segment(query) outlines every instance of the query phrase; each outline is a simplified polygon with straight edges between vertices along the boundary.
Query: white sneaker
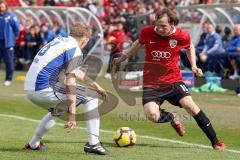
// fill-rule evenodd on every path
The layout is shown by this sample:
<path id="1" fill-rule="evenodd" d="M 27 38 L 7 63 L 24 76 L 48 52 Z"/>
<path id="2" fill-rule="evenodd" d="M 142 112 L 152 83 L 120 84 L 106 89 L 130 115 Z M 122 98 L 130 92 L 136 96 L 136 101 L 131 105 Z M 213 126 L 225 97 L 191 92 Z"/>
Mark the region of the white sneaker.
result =
<path id="1" fill-rule="evenodd" d="M 30 64 L 31 62 L 31 60 L 27 60 L 26 59 L 25 64 Z"/>
<path id="2" fill-rule="evenodd" d="M 19 58 L 19 62 L 22 64 L 30 64 L 31 62 L 31 60 L 26 60 L 22 58 Z"/>
<path id="3" fill-rule="evenodd" d="M 104 76 L 105 79 L 111 80 L 112 78 L 111 74 L 110 73 L 106 73 Z"/>
<path id="4" fill-rule="evenodd" d="M 10 86 L 11 85 L 11 81 L 7 80 L 4 82 L 5 87 L 6 86 Z"/>
<path id="5" fill-rule="evenodd" d="M 25 60 L 24 58 L 19 58 L 19 62 L 22 64 L 24 64 Z"/>
<path id="6" fill-rule="evenodd" d="M 240 79 L 240 76 L 238 75 L 232 75 L 228 77 L 232 80 Z"/>

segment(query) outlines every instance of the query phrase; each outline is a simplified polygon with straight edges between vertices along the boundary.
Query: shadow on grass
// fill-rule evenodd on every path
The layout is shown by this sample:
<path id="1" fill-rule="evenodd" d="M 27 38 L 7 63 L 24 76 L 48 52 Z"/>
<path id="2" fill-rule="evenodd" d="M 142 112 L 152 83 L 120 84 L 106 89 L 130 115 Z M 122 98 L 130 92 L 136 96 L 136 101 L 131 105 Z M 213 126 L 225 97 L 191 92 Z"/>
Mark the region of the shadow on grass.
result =
<path id="1" fill-rule="evenodd" d="M 3 152 L 19 152 L 26 151 L 26 149 L 25 151 L 23 147 L 21 148 L 0 148 L 0 151 Z"/>
<path id="2" fill-rule="evenodd" d="M 80 144 L 84 144 L 87 142 L 85 141 L 74 141 L 60 140 L 44 140 L 42 141 L 45 145 L 45 143 L 54 143 L 52 144 L 57 143 L 62 143 L 65 144 L 63 143 L 69 144 L 67 143 L 71 144 L 69 143 Z"/>
<path id="3" fill-rule="evenodd" d="M 83 155 L 86 154 L 81 151 L 83 150 L 79 150 L 79 152 L 76 152 L 76 150 L 72 151 L 62 150 L 57 151 L 50 148 L 47 150 L 43 151 L 31 150 L 27 150 L 23 148 L 0 148 L 0 152 L 4 152 L 19 153 L 25 153 L 23 154 L 27 153 L 25 154 L 29 153 L 40 154 L 44 153 L 51 154 L 60 154 L 65 155 L 63 154 L 67 155 L 71 154 L 72 155 L 79 155 L 79 154 Z"/>
<path id="4" fill-rule="evenodd" d="M 180 148 L 178 149 L 183 148 L 194 148 L 190 146 L 184 146 L 178 145 L 172 146 L 174 145 L 169 145 L 158 143 L 160 144 L 154 144 L 142 143 L 138 143 L 133 146 L 125 147 L 122 148 L 130 148 L 135 146 L 138 147 L 156 148 Z M 64 140 L 56 141 L 45 140 L 42 142 L 47 143 L 59 143 L 72 144 L 70 143 L 74 144 L 85 145 L 86 141 L 62 141 Z M 115 147 L 119 148 L 121 147 L 116 147 L 118 146 L 114 143 L 116 142 L 102 142 L 103 144 L 103 146 L 108 147 Z"/>
<path id="5" fill-rule="evenodd" d="M 155 148 L 193 148 L 190 146 L 180 146 L 178 145 L 174 146 L 170 145 L 156 144 L 139 143 L 138 143 L 133 146 L 126 147 L 122 147 L 123 148 L 127 148 L 138 147 Z M 113 142 L 114 143 L 105 142 L 102 144 L 106 147 L 113 147 L 122 148 L 120 147 L 116 147 L 118 146 Z"/>

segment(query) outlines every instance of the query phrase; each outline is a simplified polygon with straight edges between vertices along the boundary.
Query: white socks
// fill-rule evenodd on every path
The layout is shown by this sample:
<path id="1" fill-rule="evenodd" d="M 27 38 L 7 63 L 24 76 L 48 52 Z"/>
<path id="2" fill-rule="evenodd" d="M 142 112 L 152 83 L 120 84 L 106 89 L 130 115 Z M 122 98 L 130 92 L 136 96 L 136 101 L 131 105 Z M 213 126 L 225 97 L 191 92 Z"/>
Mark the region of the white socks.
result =
<path id="1" fill-rule="evenodd" d="M 87 122 L 88 141 L 90 145 L 94 145 L 98 143 L 99 143 L 99 134 L 100 122 L 98 110 L 98 98 L 93 98 L 85 104 L 84 105 L 84 110 L 85 114 L 87 112 L 89 113 L 84 115 Z M 39 125 L 35 131 L 33 136 L 29 143 L 29 144 L 33 149 L 38 147 L 38 146 L 40 143 L 41 138 L 52 128 L 54 127 L 55 123 L 54 117 L 52 116 L 50 112 L 44 116 Z"/>
<path id="2" fill-rule="evenodd" d="M 234 74 L 233 75 L 237 76 L 238 74 L 238 70 L 234 70 Z"/>
<path id="3" fill-rule="evenodd" d="M 84 105 L 84 110 L 85 114 L 87 112 L 89 113 L 84 115 L 87 122 L 88 140 L 88 141 L 90 145 L 94 145 L 98 143 L 99 143 L 99 134 L 100 122 L 98 108 L 98 98 L 93 98 L 93 99 L 89 101 L 85 104 Z"/>
<path id="4" fill-rule="evenodd" d="M 38 146 L 40 143 L 41 138 L 52 128 L 54 127 L 55 123 L 54 117 L 52 116 L 50 112 L 46 114 L 41 121 L 38 127 L 35 131 L 33 136 L 29 143 L 29 144 L 33 149 L 38 147 Z"/>

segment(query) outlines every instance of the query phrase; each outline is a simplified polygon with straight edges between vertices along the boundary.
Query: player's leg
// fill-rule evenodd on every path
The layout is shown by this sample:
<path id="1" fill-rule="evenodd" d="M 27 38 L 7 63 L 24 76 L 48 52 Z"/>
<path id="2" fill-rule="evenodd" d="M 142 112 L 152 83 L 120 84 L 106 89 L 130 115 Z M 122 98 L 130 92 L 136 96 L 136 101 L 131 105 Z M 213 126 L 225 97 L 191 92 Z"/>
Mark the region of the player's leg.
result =
<path id="1" fill-rule="evenodd" d="M 178 134 L 179 136 L 183 136 L 185 132 L 185 129 L 183 125 L 181 123 L 178 114 L 169 112 L 167 112 L 164 110 L 159 108 L 159 105 L 155 102 L 149 102 L 144 105 L 144 111 L 148 119 L 152 121 L 152 122 L 159 123 L 164 123 L 171 122 L 172 127 L 173 127 Z"/>
<path id="2" fill-rule="evenodd" d="M 93 98 L 93 99 L 84 104 L 85 120 L 86 118 L 88 137 L 88 142 L 85 144 L 84 149 L 85 152 L 94 153 L 102 155 L 106 155 L 107 154 L 107 150 L 102 146 L 102 144 L 99 139 L 100 123 L 100 119 L 98 111 L 98 98 Z"/>
<path id="3" fill-rule="evenodd" d="M 198 125 L 206 135 L 209 139 L 210 140 L 212 145 L 214 149 L 220 150 L 224 150 L 225 146 L 223 142 L 219 142 L 218 138 L 217 137 L 216 133 L 209 119 L 201 109 L 200 111 L 200 109 L 192 99 L 191 96 L 185 96 L 179 100 L 179 102 L 184 109 L 191 115 L 193 116 Z"/>
<path id="4" fill-rule="evenodd" d="M 40 142 L 43 136 L 47 134 L 49 130 L 53 128 L 55 124 L 55 122 L 54 118 L 51 113 L 52 112 L 50 112 L 46 114 L 42 119 L 40 123 L 34 132 L 34 133 L 31 139 L 27 145 L 25 147 L 26 149 L 39 150 L 45 150 L 48 148 Z"/>
<path id="5" fill-rule="evenodd" d="M 35 131 L 31 139 L 27 145 L 26 144 L 25 149 L 38 150 L 45 150 L 48 148 L 40 142 L 43 136 L 47 134 L 49 130 L 53 128 L 55 124 L 55 122 L 54 115 L 51 113 L 53 112 L 48 112 L 42 119 Z M 46 93 L 41 93 L 32 92 L 28 93 L 27 94 L 28 98 L 34 102 L 42 107 L 46 107 L 45 106 L 49 107 L 50 105 L 54 106 L 54 103 L 50 102 L 48 98 L 43 95 Z M 53 94 L 52 96 L 54 96 Z"/>
<path id="6" fill-rule="evenodd" d="M 214 148 L 219 149 L 217 148 L 224 149 L 224 144 L 218 141 L 216 134 L 208 118 L 200 109 L 192 99 L 189 93 L 187 88 L 183 82 L 179 82 L 174 84 L 174 91 L 167 97 L 167 101 L 174 105 L 179 106 L 185 109 L 189 114 L 193 116 L 199 126 L 207 136 L 210 140 Z"/>
<path id="7" fill-rule="evenodd" d="M 145 104 L 144 103 L 143 109 L 144 107 L 144 112 L 149 120 L 156 123 L 159 121 L 160 117 L 160 115 L 159 106 L 156 102 L 153 101 L 149 102 Z"/>
<path id="8" fill-rule="evenodd" d="M 155 89 L 148 88 L 144 88 L 143 90 L 142 101 L 144 112 L 149 120 L 156 123 L 162 123 L 171 121 L 171 118 L 170 120 L 168 119 L 173 117 L 171 113 L 167 112 L 165 112 L 170 114 L 161 114 L 160 106 L 164 101 L 165 100 L 159 97 L 159 92 Z"/>
<path id="9" fill-rule="evenodd" d="M 5 49 L 3 55 L 3 59 L 5 63 L 6 67 L 6 74 L 4 86 L 5 85 L 7 86 L 10 85 L 12 80 L 14 69 L 14 49 L 12 48 L 8 48 L 10 49 Z"/>
<path id="10" fill-rule="evenodd" d="M 165 110 L 161 109 L 160 110 L 160 105 L 163 103 L 164 99 L 162 99 L 163 97 L 162 98 L 158 97 L 159 93 L 157 91 L 150 89 L 145 88 L 143 92 L 142 103 L 143 103 L 144 111 L 148 119 L 156 123 L 162 123 L 171 122 L 172 127 L 175 129 L 178 134 L 178 135 L 183 136 L 183 135 L 185 132 L 183 125 L 180 122 L 178 115 L 175 113 L 166 112 Z"/>
<path id="11" fill-rule="evenodd" d="M 87 100 L 84 103 L 84 117 L 86 121 L 87 125 L 88 138 L 88 142 L 86 143 L 84 147 L 84 151 L 90 153 L 94 153 L 102 155 L 106 155 L 107 154 L 107 150 L 102 146 L 102 144 L 99 139 L 100 125 L 100 118 L 98 108 L 98 96 L 96 91 L 80 86 L 78 86 L 77 89 L 77 97 L 85 97 L 83 98 Z"/>

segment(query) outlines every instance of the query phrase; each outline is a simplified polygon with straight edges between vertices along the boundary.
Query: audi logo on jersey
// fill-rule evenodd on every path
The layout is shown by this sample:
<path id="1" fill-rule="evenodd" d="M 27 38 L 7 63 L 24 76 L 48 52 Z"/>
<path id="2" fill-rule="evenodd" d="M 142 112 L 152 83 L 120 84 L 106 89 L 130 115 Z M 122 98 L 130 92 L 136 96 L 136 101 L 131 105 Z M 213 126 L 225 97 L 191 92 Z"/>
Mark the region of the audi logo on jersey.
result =
<path id="1" fill-rule="evenodd" d="M 153 60 L 158 61 L 160 61 L 160 59 L 167 59 L 171 57 L 171 53 L 170 52 L 160 51 L 152 51 L 151 54 L 153 56 Z"/>

